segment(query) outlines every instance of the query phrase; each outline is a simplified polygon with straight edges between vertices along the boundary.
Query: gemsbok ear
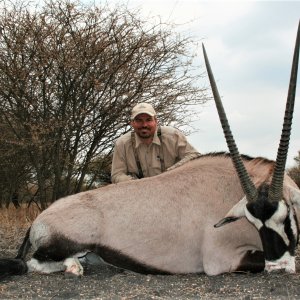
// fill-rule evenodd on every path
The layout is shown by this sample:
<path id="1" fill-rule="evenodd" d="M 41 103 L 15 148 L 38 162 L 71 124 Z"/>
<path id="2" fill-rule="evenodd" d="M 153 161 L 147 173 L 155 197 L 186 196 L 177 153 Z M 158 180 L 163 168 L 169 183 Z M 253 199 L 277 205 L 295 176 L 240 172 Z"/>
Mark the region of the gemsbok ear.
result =
<path id="1" fill-rule="evenodd" d="M 216 224 L 213 226 L 216 228 L 220 227 L 227 224 L 235 221 L 246 216 L 245 213 L 245 209 L 248 202 L 246 196 L 245 196 L 235 205 L 232 208 L 225 216 L 223 219 L 222 219 Z"/>

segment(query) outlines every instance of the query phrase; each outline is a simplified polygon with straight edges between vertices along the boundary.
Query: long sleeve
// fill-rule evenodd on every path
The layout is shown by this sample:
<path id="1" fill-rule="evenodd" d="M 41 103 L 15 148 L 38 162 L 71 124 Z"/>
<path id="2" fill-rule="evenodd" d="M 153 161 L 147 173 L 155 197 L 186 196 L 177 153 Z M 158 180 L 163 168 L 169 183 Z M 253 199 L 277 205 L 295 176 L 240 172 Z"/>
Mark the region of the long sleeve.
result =
<path id="1" fill-rule="evenodd" d="M 113 158 L 112 163 L 112 167 L 111 178 L 113 183 L 115 183 L 132 180 L 133 178 L 132 176 L 128 175 L 128 167 L 126 159 L 126 154 L 125 145 L 121 142 L 123 141 L 117 141 L 114 148 Z"/>

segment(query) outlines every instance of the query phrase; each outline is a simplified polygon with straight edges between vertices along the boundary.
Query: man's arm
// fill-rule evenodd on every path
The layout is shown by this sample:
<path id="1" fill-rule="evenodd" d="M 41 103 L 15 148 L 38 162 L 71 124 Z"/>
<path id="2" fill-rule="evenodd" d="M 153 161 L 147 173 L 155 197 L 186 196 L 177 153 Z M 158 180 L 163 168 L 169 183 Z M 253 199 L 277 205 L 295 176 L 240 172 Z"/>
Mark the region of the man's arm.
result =
<path id="1" fill-rule="evenodd" d="M 111 177 L 112 183 L 118 183 L 120 182 L 132 180 L 133 178 L 132 176 L 128 175 L 128 169 L 126 161 L 125 153 L 125 149 L 123 144 L 117 141 L 115 145 L 114 150 L 112 162 Z"/>

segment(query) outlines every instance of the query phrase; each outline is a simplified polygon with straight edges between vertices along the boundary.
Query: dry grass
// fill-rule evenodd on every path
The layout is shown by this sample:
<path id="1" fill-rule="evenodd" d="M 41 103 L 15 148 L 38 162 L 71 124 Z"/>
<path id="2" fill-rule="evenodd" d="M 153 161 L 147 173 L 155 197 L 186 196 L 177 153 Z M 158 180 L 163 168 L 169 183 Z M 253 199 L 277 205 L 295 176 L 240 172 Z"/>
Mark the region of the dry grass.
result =
<path id="1" fill-rule="evenodd" d="M 32 222 L 36 217 L 40 213 L 36 206 L 32 206 L 28 208 L 24 205 L 22 205 L 21 208 L 16 209 L 11 206 L 8 209 L 4 208 L 0 209 L 0 251 L 11 252 L 14 256 L 24 237 L 27 230 L 30 226 Z"/>

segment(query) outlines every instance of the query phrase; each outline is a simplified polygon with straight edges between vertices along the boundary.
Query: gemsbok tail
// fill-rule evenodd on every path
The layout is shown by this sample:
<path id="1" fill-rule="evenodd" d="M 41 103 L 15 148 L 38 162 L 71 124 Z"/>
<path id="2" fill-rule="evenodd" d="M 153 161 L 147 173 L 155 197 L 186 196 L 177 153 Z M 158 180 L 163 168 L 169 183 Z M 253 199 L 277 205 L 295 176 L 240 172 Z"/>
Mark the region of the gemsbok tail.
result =
<path id="1" fill-rule="evenodd" d="M 27 231 L 26 235 L 20 248 L 16 257 L 17 258 L 11 259 L 0 259 L 0 279 L 3 279 L 9 276 L 16 275 L 22 275 L 26 273 L 27 273 L 28 269 L 27 265 L 25 261 L 25 258 L 30 248 L 31 244 L 29 239 L 30 229 L 30 227 Z"/>

